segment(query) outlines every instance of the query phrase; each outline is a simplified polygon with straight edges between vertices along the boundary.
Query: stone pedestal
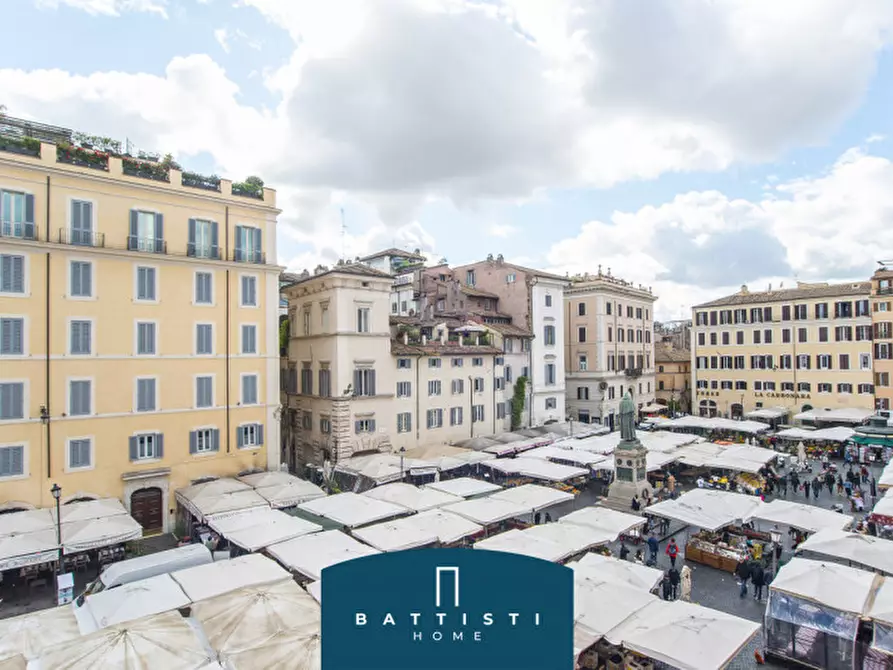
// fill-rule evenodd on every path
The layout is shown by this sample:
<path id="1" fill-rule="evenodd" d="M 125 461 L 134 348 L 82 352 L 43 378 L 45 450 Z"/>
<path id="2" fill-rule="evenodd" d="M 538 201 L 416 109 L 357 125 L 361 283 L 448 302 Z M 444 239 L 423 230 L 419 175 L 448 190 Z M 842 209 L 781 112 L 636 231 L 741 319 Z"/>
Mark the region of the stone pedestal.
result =
<path id="1" fill-rule="evenodd" d="M 632 440 L 622 440 L 615 450 L 614 454 L 615 470 L 615 478 L 609 488 L 608 495 L 604 504 L 615 509 L 631 512 L 631 504 L 634 496 L 638 496 L 641 501 L 646 490 L 649 496 L 653 495 L 653 490 L 647 479 L 646 449 L 637 438 Z"/>

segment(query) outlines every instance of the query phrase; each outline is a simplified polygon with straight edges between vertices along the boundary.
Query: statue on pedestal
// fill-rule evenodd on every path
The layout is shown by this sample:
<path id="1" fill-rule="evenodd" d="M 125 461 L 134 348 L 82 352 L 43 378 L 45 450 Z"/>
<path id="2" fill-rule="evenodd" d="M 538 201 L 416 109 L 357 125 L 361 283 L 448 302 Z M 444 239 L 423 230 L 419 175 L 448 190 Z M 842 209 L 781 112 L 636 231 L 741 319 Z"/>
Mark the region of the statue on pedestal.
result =
<path id="1" fill-rule="evenodd" d="M 619 408 L 619 426 L 621 439 L 614 451 L 615 473 L 614 481 L 609 488 L 608 496 L 605 502 L 608 506 L 625 511 L 629 509 L 634 496 L 641 498 L 652 494 L 651 487 L 647 479 L 647 451 L 636 435 L 636 408 L 629 391 L 622 398 Z"/>
<path id="2" fill-rule="evenodd" d="M 636 440 L 635 422 L 636 416 L 636 410 L 632 399 L 628 391 L 622 398 L 619 409 L 619 422 L 621 438 L 622 442 L 631 442 Z"/>

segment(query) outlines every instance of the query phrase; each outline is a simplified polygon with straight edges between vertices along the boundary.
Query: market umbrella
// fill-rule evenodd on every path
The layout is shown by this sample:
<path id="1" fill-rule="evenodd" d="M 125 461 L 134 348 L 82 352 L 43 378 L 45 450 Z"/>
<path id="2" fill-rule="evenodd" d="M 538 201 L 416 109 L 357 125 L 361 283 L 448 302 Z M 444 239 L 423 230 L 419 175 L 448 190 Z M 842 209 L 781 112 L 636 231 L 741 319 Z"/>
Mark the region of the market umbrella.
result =
<path id="1" fill-rule="evenodd" d="M 804 442 L 800 441 L 798 445 L 798 460 L 801 464 L 805 464 L 806 460 L 806 451 Z"/>
<path id="2" fill-rule="evenodd" d="M 268 639 L 253 647 L 223 655 L 228 667 L 238 670 L 318 670 L 321 666 L 321 652 L 320 625 L 316 624 L 305 624 L 292 629 L 279 631 Z"/>

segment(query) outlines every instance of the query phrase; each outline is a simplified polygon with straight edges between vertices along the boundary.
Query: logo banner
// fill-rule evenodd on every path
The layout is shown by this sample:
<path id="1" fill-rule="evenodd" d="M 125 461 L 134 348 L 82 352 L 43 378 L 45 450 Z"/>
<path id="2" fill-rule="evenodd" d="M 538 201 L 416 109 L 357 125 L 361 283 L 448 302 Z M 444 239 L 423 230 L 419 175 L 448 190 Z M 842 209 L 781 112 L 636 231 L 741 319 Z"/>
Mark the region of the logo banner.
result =
<path id="1" fill-rule="evenodd" d="M 322 574 L 322 670 L 573 670 L 573 574 L 570 568 L 526 556 L 480 550 L 435 548 L 380 554 L 340 563 L 325 569 Z"/>

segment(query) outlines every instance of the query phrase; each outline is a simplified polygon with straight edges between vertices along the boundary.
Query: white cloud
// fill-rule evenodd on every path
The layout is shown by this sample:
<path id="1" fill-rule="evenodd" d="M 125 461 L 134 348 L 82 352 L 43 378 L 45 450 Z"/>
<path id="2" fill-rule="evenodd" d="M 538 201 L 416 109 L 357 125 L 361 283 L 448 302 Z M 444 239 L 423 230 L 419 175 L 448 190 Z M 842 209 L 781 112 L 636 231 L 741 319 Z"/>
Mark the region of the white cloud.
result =
<path id="1" fill-rule="evenodd" d="M 229 34 L 226 28 L 221 28 L 214 31 L 214 36 L 216 40 L 225 53 L 229 53 L 230 49 L 228 41 Z"/>
<path id="2" fill-rule="evenodd" d="M 87 12 L 92 15 L 118 16 L 124 13 L 132 12 L 137 13 L 154 13 L 168 19 L 167 9 L 167 0 L 35 0 L 36 6 L 41 9 L 58 9 L 61 4 Z"/>
<path id="3" fill-rule="evenodd" d="M 493 224 L 486 229 L 489 236 L 501 238 L 507 238 L 518 230 L 515 226 L 508 224 Z"/>

